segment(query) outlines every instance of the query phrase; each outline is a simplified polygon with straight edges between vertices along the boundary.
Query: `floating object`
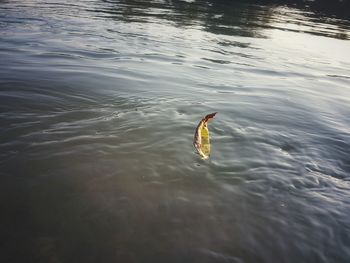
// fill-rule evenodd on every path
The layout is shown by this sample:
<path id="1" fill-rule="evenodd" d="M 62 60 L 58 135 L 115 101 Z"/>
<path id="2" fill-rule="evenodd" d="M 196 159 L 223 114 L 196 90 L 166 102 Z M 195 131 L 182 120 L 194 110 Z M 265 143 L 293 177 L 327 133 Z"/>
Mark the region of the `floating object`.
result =
<path id="1" fill-rule="evenodd" d="M 210 142 L 209 131 L 207 125 L 208 121 L 214 118 L 214 117 L 217 113 L 217 112 L 206 115 L 201 121 L 200 121 L 197 127 L 195 132 L 193 144 L 196 149 L 198 153 L 203 159 L 207 159 L 210 155 Z"/>

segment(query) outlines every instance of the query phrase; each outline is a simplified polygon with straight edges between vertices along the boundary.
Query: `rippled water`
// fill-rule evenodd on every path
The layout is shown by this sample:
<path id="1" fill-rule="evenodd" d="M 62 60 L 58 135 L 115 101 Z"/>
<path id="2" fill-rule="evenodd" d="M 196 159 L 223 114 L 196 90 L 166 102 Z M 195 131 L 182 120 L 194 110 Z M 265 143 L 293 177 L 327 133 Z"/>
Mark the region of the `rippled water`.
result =
<path id="1" fill-rule="evenodd" d="M 285 5 L 223 1 L 127 0 L 93 1 L 10 0 L 0 2 L 0 197 L 1 216 L 0 223 L 0 262 L 349 262 L 350 250 L 350 22 L 333 16 Z M 212 138 L 212 156 L 204 162 L 194 152 L 192 141 L 196 125 L 203 116 L 214 111 L 220 112 L 210 126 Z"/>

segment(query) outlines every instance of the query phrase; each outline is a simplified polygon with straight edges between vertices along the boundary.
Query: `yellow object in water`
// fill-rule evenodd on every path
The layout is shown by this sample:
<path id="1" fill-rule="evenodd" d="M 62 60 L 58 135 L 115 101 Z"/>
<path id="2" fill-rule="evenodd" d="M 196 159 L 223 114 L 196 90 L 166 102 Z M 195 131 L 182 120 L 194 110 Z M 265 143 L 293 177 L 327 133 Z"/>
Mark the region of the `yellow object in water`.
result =
<path id="1" fill-rule="evenodd" d="M 199 154 L 203 159 L 207 159 L 210 155 L 210 140 L 209 131 L 207 125 L 208 121 L 212 119 L 218 113 L 214 112 L 216 113 L 209 114 L 204 117 L 200 122 L 197 127 L 195 133 L 193 144 Z"/>

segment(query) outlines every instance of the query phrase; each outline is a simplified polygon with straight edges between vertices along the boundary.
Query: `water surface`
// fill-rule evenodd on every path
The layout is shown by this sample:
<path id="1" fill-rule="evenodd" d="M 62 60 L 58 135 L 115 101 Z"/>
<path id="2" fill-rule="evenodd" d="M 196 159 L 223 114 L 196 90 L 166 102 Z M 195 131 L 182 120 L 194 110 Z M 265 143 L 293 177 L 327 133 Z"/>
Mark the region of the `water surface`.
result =
<path id="1" fill-rule="evenodd" d="M 290 5 L 221 1 L 134 1 L 69 1 L 30 0 L 26 1 L 0 1 L 0 203 L 2 214 L 0 221 L 0 262 L 342 262 L 348 262 L 350 255 L 350 48 L 349 21 L 340 17 Z M 212 138 L 212 156 L 204 162 L 195 154 L 192 142 L 195 126 L 204 115 L 215 111 L 220 112 L 210 126 Z"/>

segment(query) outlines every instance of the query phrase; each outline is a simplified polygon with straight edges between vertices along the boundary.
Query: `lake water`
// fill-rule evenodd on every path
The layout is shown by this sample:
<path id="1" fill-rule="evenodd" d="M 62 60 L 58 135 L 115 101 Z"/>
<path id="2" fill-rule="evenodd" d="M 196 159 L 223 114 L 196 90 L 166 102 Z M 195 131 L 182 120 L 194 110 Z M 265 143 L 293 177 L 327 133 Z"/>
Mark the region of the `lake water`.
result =
<path id="1" fill-rule="evenodd" d="M 291 5 L 230 1 L 127 0 L 91 1 L 9 0 L 0 3 L 0 262 L 199 262 L 350 262 L 350 22 L 337 16 Z M 212 153 L 209 160 L 201 160 L 191 144 L 195 128 L 203 115 L 218 111 L 217 117 L 209 124 L 212 142 Z"/>

